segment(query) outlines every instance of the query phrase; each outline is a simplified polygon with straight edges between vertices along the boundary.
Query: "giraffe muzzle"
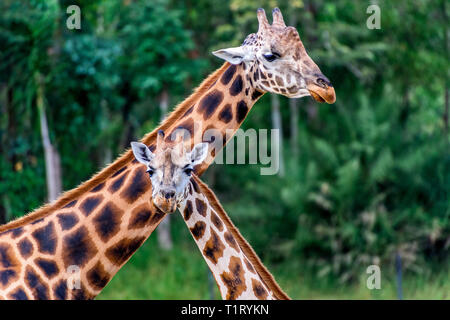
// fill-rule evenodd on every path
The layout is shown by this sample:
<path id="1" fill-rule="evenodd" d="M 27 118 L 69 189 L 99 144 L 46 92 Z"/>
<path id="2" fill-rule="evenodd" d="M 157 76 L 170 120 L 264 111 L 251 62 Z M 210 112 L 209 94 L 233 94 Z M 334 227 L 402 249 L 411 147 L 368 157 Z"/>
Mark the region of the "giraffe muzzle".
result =
<path id="1" fill-rule="evenodd" d="M 171 193 L 165 192 L 160 192 L 153 198 L 153 202 L 155 205 L 157 207 L 162 211 L 165 213 L 171 213 L 175 212 L 177 207 L 177 203 L 175 195 L 175 192 L 169 192 Z"/>
<path id="2" fill-rule="evenodd" d="M 318 102 L 331 104 L 336 101 L 336 96 L 335 91 L 331 83 L 324 75 L 318 74 L 315 80 L 308 83 L 307 85 L 307 89 L 312 97 Z"/>

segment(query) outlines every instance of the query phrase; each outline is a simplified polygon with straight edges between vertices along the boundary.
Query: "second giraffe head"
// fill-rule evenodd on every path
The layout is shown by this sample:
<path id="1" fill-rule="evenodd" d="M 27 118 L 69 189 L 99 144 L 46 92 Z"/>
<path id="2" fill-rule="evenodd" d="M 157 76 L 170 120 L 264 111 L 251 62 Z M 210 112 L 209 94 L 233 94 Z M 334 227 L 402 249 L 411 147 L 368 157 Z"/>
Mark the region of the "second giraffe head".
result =
<path id="1" fill-rule="evenodd" d="M 141 163 L 147 166 L 147 172 L 150 178 L 152 186 L 152 200 L 154 205 L 162 211 L 166 213 L 172 213 L 176 210 L 178 205 L 184 198 L 188 183 L 195 166 L 203 162 L 208 154 L 208 143 L 199 143 L 195 145 L 191 151 L 187 150 L 182 142 L 177 141 L 170 143 L 163 141 L 164 134 L 161 130 L 158 134 L 158 140 L 156 148 L 153 153 L 145 144 L 138 142 L 131 143 L 133 153 L 136 159 Z"/>

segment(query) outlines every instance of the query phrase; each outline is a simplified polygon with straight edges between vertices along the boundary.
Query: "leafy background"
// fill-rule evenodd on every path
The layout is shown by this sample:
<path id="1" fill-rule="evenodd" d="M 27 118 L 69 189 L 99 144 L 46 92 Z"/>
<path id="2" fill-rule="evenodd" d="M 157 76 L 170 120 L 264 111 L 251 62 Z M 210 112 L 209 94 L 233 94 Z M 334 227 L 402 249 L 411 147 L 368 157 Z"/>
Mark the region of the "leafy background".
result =
<path id="1" fill-rule="evenodd" d="M 202 79 L 222 63 L 209 53 L 220 48 L 239 45 L 247 34 L 257 30 L 256 8 L 280 7 L 287 21 L 296 26 L 309 54 L 336 86 L 337 102 L 333 105 L 319 105 L 307 97 L 292 103 L 284 97 L 279 98 L 283 135 L 282 144 L 284 175 L 260 176 L 258 165 L 217 165 L 210 167 L 204 178 L 216 192 L 235 223 L 292 298 L 396 298 L 395 255 L 402 257 L 405 298 L 449 298 L 450 214 L 449 55 L 449 7 L 445 0 L 377 1 L 273 0 L 184 1 L 168 0 L 76 1 L 2 0 L 0 9 L 0 222 L 6 222 L 38 207 L 47 200 L 44 152 L 41 138 L 38 97 L 44 98 L 50 138 L 61 159 L 63 190 L 73 188 L 121 153 L 134 140 L 154 128 L 166 111 L 160 104 L 165 93 L 170 107 L 183 100 Z M 173 216 L 171 229 L 174 246 L 170 251 L 161 250 L 152 236 L 105 289 L 99 298 L 176 298 L 218 298 L 218 292 L 210 282 L 207 269 L 180 217 Z M 255 106 L 242 128 L 271 129 L 272 99 L 267 93 Z M 366 266 L 379 263 L 383 273 L 382 290 L 369 291 L 365 286 Z M 67 17 L 66 8 L 72 4 L 80 5 L 82 15 L 82 30 L 70 30 L 65 27 Z M 374 3 L 381 7 L 381 30 L 366 28 L 367 7 Z"/>

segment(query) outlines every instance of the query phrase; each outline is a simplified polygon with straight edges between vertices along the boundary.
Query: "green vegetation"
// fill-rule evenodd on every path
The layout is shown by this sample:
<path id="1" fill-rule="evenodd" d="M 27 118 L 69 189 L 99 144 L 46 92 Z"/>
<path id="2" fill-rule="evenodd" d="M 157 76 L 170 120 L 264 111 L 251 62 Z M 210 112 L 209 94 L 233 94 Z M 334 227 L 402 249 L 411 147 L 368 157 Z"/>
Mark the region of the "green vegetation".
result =
<path id="1" fill-rule="evenodd" d="M 37 208 L 51 197 L 47 185 L 51 178 L 65 190 L 73 188 L 120 154 L 134 140 L 153 129 L 169 108 L 185 98 L 199 82 L 222 63 L 211 55 L 211 51 L 240 44 L 246 35 L 257 30 L 256 8 L 280 6 L 287 24 L 296 25 L 308 53 L 334 85 L 338 97 L 335 105 L 320 105 L 307 97 L 292 104 L 284 97 L 280 98 L 285 176 L 261 176 L 256 165 L 212 165 L 203 177 L 214 190 L 234 221 L 289 294 L 296 298 L 395 298 L 394 259 L 396 253 L 401 255 L 405 277 L 404 298 L 449 298 L 450 221 L 449 44 L 449 6 L 446 0 L 380 1 L 381 29 L 370 30 L 366 26 L 368 1 L 336 0 L 245 0 L 211 1 L 140 0 L 132 1 L 1 0 L 0 5 L 0 224 Z M 175 218 L 172 233 L 175 245 L 171 252 L 160 252 L 152 236 L 112 281 L 99 298 L 209 298 L 206 267 L 184 227 Z M 255 105 L 242 128 L 268 129 L 272 126 L 271 99 L 268 93 Z M 381 293 L 364 288 L 365 270 L 369 264 L 381 264 L 384 278 Z M 66 29 L 66 8 L 72 4 L 79 5 L 82 13 L 81 30 Z M 46 162 L 58 169 L 52 177 L 46 177 Z M 43 127 L 48 128 L 50 145 L 44 140 Z"/>

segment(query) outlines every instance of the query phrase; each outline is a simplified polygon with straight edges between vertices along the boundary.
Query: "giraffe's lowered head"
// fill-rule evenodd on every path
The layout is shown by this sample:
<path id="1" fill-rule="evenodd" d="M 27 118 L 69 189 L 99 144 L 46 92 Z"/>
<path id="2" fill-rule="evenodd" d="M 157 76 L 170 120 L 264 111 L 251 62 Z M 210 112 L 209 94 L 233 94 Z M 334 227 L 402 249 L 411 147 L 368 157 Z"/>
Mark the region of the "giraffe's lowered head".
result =
<path id="1" fill-rule="evenodd" d="M 258 90 L 262 92 L 270 92 L 284 95 L 290 98 L 297 98 L 310 95 L 318 102 L 334 103 L 336 99 L 334 88 L 328 78 L 322 74 L 319 68 L 309 56 L 304 47 L 297 30 L 293 27 L 285 25 L 282 14 L 278 8 L 273 9 L 273 24 L 269 25 L 264 9 L 260 8 L 257 12 L 259 24 L 258 32 L 248 35 L 241 46 L 214 51 L 213 54 L 233 64 L 244 64 L 249 82 Z"/>
<path id="2" fill-rule="evenodd" d="M 204 161 L 208 153 L 208 143 L 199 143 L 195 145 L 191 151 L 187 150 L 183 142 L 178 141 L 172 142 L 164 142 L 164 134 L 161 130 L 158 134 L 156 148 L 153 153 L 145 144 L 138 142 L 131 143 L 133 153 L 136 159 L 147 167 L 147 172 L 150 178 L 152 186 L 152 200 L 154 205 L 162 211 L 166 213 L 173 213 L 179 204 L 184 199 L 186 190 L 193 171 L 194 167 Z"/>

